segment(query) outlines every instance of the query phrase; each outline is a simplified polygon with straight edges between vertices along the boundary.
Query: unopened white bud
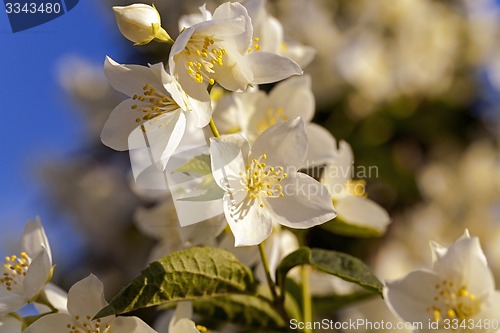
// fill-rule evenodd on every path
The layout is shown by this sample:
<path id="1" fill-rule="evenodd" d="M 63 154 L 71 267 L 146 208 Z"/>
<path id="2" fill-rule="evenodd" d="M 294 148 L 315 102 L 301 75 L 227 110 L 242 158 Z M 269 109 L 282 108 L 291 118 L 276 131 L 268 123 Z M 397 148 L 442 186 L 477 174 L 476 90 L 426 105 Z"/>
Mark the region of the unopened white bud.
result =
<path id="1" fill-rule="evenodd" d="M 143 4 L 134 4 L 127 6 L 114 6 L 113 8 L 119 29 L 124 37 L 138 45 L 143 45 L 148 43 L 154 39 L 162 42 L 173 43 L 173 41 L 166 31 L 161 26 L 160 16 L 157 10 L 154 6 Z"/>

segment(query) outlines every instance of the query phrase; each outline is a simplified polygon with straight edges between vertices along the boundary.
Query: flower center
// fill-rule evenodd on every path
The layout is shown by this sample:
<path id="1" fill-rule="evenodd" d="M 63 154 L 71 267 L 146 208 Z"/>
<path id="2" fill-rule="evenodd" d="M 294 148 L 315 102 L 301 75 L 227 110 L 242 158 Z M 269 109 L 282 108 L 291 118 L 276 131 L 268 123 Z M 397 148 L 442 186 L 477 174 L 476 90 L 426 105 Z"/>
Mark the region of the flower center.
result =
<path id="1" fill-rule="evenodd" d="M 26 275 L 29 266 L 31 262 L 31 259 L 26 252 L 22 252 L 19 257 L 13 255 L 10 257 L 5 257 L 5 263 L 3 267 L 3 274 L 0 278 L 0 282 L 6 287 L 8 291 L 17 292 L 21 292 L 22 290 L 24 278 Z"/>
<path id="2" fill-rule="evenodd" d="M 280 121 L 288 120 L 288 118 L 285 114 L 284 116 L 284 112 L 283 108 L 278 108 L 276 109 L 272 108 L 267 109 L 267 110 L 265 115 L 257 126 L 258 132 L 259 134 L 263 132 L 270 127 Z"/>
<path id="3" fill-rule="evenodd" d="M 433 315 L 434 321 L 438 322 L 447 319 L 468 319 L 481 311 L 481 301 L 476 298 L 476 296 L 468 291 L 467 286 L 463 285 L 459 287 L 455 286 L 453 282 L 448 280 L 443 280 L 443 283 L 435 285 L 436 291 L 436 295 L 434 298 L 435 304 L 426 310 Z"/>
<path id="4" fill-rule="evenodd" d="M 212 86 L 215 82 L 213 75 L 215 72 L 215 66 L 223 66 L 223 56 L 226 55 L 226 48 L 217 47 L 213 36 L 201 35 L 193 35 L 187 44 L 184 50 L 184 54 L 186 58 L 186 69 L 189 75 L 193 78 L 195 82 L 201 83 L 207 80 Z"/>
<path id="5" fill-rule="evenodd" d="M 109 332 L 111 326 L 109 323 L 103 324 L 101 323 L 101 319 L 96 319 L 98 320 L 91 321 L 92 316 L 88 315 L 84 317 L 75 314 L 74 319 L 75 321 L 67 324 L 68 332 L 71 333 L 105 333 Z"/>
<path id="6" fill-rule="evenodd" d="M 258 199 L 260 202 L 260 207 L 264 207 L 263 198 L 274 198 L 283 197 L 282 187 L 279 184 L 282 180 L 288 176 L 288 174 L 284 172 L 284 168 L 280 166 L 278 167 L 267 166 L 265 162 L 267 156 L 264 154 L 257 159 L 253 159 L 250 165 L 246 167 L 246 172 L 240 172 L 241 178 L 241 183 L 245 188 L 248 193 L 248 199 Z"/>
<path id="7" fill-rule="evenodd" d="M 147 84 L 143 87 L 143 91 L 141 95 L 135 95 L 131 98 L 140 102 L 139 104 L 135 104 L 131 106 L 132 109 L 140 112 L 140 117 L 136 118 L 136 122 L 139 123 L 142 121 L 148 121 L 163 114 L 167 112 L 173 111 L 179 108 L 178 104 L 170 97 L 157 90 L 149 84 Z"/>

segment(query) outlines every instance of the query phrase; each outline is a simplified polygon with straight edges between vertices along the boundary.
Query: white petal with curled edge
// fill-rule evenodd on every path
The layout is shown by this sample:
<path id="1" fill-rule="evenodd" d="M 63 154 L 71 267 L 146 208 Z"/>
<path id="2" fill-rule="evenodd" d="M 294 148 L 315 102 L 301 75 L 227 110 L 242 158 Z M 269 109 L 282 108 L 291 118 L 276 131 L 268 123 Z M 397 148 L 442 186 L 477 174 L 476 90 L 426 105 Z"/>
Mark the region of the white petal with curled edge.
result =
<path id="1" fill-rule="evenodd" d="M 431 306 L 434 304 L 435 290 L 435 286 L 442 282 L 440 277 L 433 272 L 426 270 L 418 270 L 410 273 L 402 279 L 393 281 L 386 281 L 386 286 L 383 291 L 385 301 L 388 306 L 395 315 L 406 321 L 427 323 L 429 320 L 433 320 L 432 314 L 426 311 Z"/>
<path id="2" fill-rule="evenodd" d="M 462 237 L 449 247 L 445 255 L 438 259 L 433 264 L 433 268 L 440 276 L 457 276 L 462 277 L 462 281 L 470 292 L 476 295 L 482 295 L 490 293 L 495 290 L 495 285 L 493 275 L 487 264 L 485 255 L 482 250 L 477 237 Z"/>
<path id="3" fill-rule="evenodd" d="M 259 135 L 255 141 L 251 149 L 250 159 L 257 159 L 263 154 L 267 155 L 266 164 L 273 167 L 280 166 L 292 166 L 296 168 L 302 167 L 306 156 L 307 151 L 308 141 L 303 120 L 299 117 L 294 119 L 280 122 L 272 126 Z"/>
<path id="4" fill-rule="evenodd" d="M 29 221 L 26 225 L 22 236 L 20 242 L 20 248 L 21 252 L 26 252 L 33 259 L 40 251 L 42 246 L 44 247 L 49 258 L 51 260 L 52 257 L 49 243 L 39 217 L 38 217 L 33 221 Z"/>
<path id="5" fill-rule="evenodd" d="M 246 8 L 239 3 L 231 3 L 227 2 L 222 4 L 214 11 L 213 18 L 215 20 L 221 20 L 225 19 L 238 18 L 243 21 L 243 26 L 244 30 L 237 35 L 232 41 L 236 47 L 236 49 L 239 53 L 244 54 L 246 53 L 251 44 L 251 40 L 253 35 L 253 29 L 252 22 Z"/>
<path id="6" fill-rule="evenodd" d="M 123 93 L 130 97 L 131 97 L 135 94 L 140 94 L 143 92 L 143 88 L 146 83 L 151 84 L 158 81 L 157 77 L 153 73 L 149 67 L 138 65 L 124 65 L 118 63 L 109 57 L 106 57 L 104 67 L 104 71 L 109 82 L 114 89 Z"/>
<path id="7" fill-rule="evenodd" d="M 251 83 L 258 84 L 272 83 L 275 82 L 280 81 L 294 75 L 301 75 L 303 72 L 298 64 L 288 58 L 267 52 L 259 51 L 251 53 L 247 56 L 249 65 L 253 74 L 253 82 Z"/>
<path id="8" fill-rule="evenodd" d="M 95 276 L 91 274 L 87 277 L 74 284 L 70 289 L 68 293 L 68 310 L 71 315 L 78 315 L 82 317 L 89 316 L 92 318 L 99 311 L 107 305 L 107 303 L 104 298 L 103 285 L 101 281 Z M 105 320 L 106 317 L 101 320 Z"/>
<path id="9" fill-rule="evenodd" d="M 371 200 L 365 198 L 354 196 L 347 196 L 337 200 L 335 206 L 339 217 L 346 223 L 375 229 L 380 233 L 385 232 L 387 226 L 390 222 L 390 218 L 387 212 L 377 204 Z"/>
<path id="10" fill-rule="evenodd" d="M 328 190 L 313 178 L 301 173 L 291 174 L 280 182 L 284 196 L 276 198 L 268 198 L 265 203 L 270 211 L 272 221 L 288 227 L 300 229 L 309 228 L 323 223 L 332 220 L 336 215 Z"/>

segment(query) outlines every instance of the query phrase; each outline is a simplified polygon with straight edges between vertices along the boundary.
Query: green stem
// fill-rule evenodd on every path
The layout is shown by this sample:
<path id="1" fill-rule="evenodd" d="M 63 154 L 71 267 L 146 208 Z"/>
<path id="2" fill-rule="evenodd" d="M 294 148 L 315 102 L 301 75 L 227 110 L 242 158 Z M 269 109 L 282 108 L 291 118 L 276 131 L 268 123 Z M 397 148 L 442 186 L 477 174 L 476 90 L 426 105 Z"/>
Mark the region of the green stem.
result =
<path id="1" fill-rule="evenodd" d="M 309 275 L 310 267 L 304 264 L 301 268 L 302 295 L 303 301 L 303 319 L 306 324 L 312 322 L 312 305 L 310 289 L 310 284 Z M 306 326 L 305 330 L 304 328 L 304 333 L 312 333 L 312 330 Z"/>
<path id="2" fill-rule="evenodd" d="M 276 286 L 273 280 L 271 275 L 266 253 L 265 254 L 265 249 L 263 243 L 260 243 L 258 246 L 261 259 L 263 264 L 266 277 L 272 296 L 274 300 L 274 301 L 279 302 L 279 299 L 276 290 Z"/>
<path id="3" fill-rule="evenodd" d="M 270 273 L 269 263 L 268 262 L 267 257 L 263 243 L 260 243 L 258 246 L 266 277 L 273 299 L 274 303 L 282 317 L 285 322 L 289 322 L 290 318 L 284 307 L 282 300 L 277 294 L 276 285 L 273 280 Z"/>

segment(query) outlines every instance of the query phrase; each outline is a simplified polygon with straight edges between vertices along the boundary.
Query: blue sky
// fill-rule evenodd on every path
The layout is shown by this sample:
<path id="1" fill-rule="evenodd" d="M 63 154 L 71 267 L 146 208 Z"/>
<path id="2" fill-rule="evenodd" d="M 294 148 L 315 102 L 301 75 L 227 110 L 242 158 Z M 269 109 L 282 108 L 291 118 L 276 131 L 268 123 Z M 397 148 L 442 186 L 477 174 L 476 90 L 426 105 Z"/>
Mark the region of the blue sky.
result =
<path id="1" fill-rule="evenodd" d="M 81 0 L 74 9 L 54 20 L 37 27 L 16 33 L 12 33 L 3 5 L 0 5 L 0 105 L 3 122 L 0 132 L 1 151 L 0 176 L 0 226 L 3 230 L 0 234 L 0 255 L 7 249 L 16 250 L 16 243 L 26 221 L 40 214 L 46 228 L 51 222 L 44 219 L 44 215 L 50 215 L 42 202 L 43 193 L 36 181 L 36 173 L 43 161 L 53 157 L 61 157 L 76 149 L 81 144 L 83 129 L 82 118 L 74 111 L 63 90 L 57 81 L 58 62 L 64 57 L 71 55 L 79 55 L 96 64 L 102 64 L 106 54 L 114 54 L 121 43 L 120 37 L 111 8 L 106 8 L 106 2 L 99 0 Z M 49 236 L 58 237 L 57 232 L 48 230 Z"/>

